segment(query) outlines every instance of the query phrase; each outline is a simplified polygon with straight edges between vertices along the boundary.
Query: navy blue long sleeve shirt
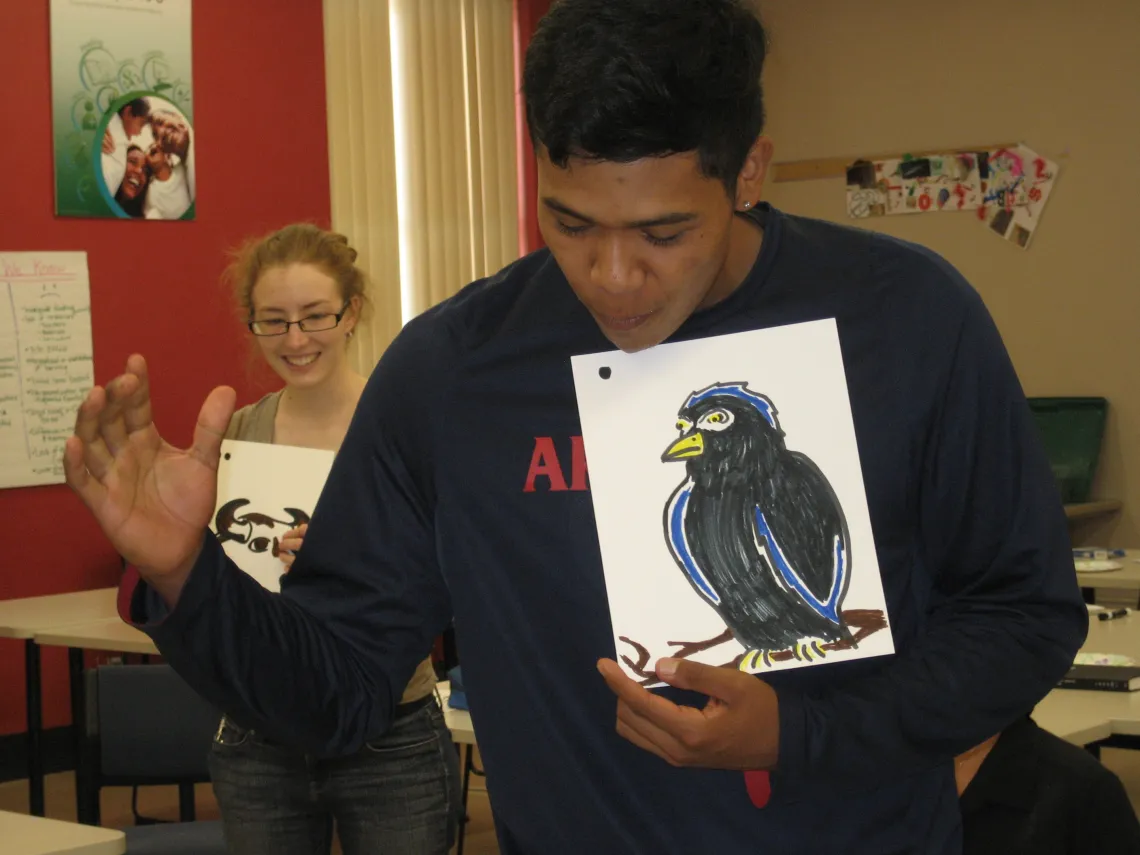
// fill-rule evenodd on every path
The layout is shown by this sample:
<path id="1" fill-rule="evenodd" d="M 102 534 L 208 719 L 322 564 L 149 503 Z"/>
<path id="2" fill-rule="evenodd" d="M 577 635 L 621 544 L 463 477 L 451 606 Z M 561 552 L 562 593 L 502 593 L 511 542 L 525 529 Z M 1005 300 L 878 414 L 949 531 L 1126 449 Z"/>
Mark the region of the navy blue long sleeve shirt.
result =
<path id="1" fill-rule="evenodd" d="M 305 543 L 278 596 L 266 591 L 232 564 L 211 536 L 170 613 L 144 584 L 127 592 L 130 614 L 192 686 L 243 724 L 322 755 L 348 752 L 386 730 L 403 686 L 450 618 L 455 619 L 468 693 L 504 853 L 835 853 L 958 852 L 961 828 L 951 758 L 1029 711 L 1062 677 L 1087 630 L 1060 501 L 1014 369 L 980 297 L 949 264 L 927 250 L 879 235 L 783 214 L 764 206 L 753 215 L 765 230 L 761 251 L 747 279 L 728 299 L 691 317 L 670 340 L 683 340 L 832 317 L 837 323 L 874 536 L 897 654 L 770 674 L 779 699 L 779 758 L 767 807 L 753 806 L 740 772 L 673 768 L 615 735 L 615 699 L 594 668 L 597 658 L 615 656 L 569 357 L 611 348 L 547 251 L 535 252 L 411 321 L 383 356 L 368 384 L 314 514 Z"/>

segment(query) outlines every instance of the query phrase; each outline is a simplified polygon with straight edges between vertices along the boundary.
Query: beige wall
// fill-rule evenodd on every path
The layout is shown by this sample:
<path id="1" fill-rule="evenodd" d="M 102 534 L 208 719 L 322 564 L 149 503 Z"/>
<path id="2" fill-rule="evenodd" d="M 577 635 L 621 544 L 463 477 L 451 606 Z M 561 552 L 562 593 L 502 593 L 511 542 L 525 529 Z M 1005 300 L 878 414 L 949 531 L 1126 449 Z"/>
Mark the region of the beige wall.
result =
<path id="1" fill-rule="evenodd" d="M 765 76 L 770 136 L 775 140 L 776 161 L 878 154 L 1021 140 L 1060 165 L 1060 174 L 1028 252 L 988 232 L 969 214 L 940 213 L 863 220 L 860 224 L 929 246 L 953 262 L 977 288 L 996 319 L 1028 395 L 1103 395 L 1110 400 L 1110 417 L 1093 496 L 1123 499 L 1120 515 L 1074 530 L 1075 540 L 1140 548 L 1140 225 L 1140 3 L 1135 0 L 1037 0 L 1031 3 L 911 0 L 759 0 L 762 17 L 770 32 L 771 54 Z M 847 222 L 842 178 L 767 185 L 765 198 L 788 212 Z"/>

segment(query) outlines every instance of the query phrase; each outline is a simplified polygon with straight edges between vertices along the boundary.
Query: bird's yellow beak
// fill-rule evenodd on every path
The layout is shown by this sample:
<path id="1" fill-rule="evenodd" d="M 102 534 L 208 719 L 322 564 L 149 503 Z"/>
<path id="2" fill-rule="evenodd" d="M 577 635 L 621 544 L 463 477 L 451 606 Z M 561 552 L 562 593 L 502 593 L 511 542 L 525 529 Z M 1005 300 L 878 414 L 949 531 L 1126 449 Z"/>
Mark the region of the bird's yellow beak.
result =
<path id="1" fill-rule="evenodd" d="M 661 457 L 663 462 L 675 461 L 700 456 L 704 450 L 704 444 L 703 435 L 698 431 L 690 434 L 679 439 L 670 446 Z"/>

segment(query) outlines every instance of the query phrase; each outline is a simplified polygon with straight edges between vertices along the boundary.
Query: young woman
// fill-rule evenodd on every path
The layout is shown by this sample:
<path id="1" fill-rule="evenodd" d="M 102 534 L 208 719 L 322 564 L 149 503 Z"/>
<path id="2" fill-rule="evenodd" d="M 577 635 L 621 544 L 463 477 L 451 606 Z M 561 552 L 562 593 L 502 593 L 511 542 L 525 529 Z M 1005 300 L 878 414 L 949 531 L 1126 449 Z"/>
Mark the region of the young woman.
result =
<path id="1" fill-rule="evenodd" d="M 335 827 L 345 855 L 392 852 L 402 855 L 444 855 L 452 843 L 459 814 L 459 780 L 456 754 L 434 693 L 436 679 L 430 660 L 424 659 L 407 685 L 391 729 L 350 757 L 318 758 L 222 719 L 210 757 L 211 772 L 230 852 L 236 855 L 328 855 Z M 366 381 L 349 366 L 346 350 L 365 301 L 366 275 L 355 265 L 356 253 L 342 236 L 308 225 L 291 225 L 243 247 L 230 269 L 238 303 L 263 358 L 285 383 L 283 388 L 234 413 L 226 435 L 230 439 L 338 450 Z M 283 573 L 304 541 L 303 527 L 290 531 L 282 541 Z"/>

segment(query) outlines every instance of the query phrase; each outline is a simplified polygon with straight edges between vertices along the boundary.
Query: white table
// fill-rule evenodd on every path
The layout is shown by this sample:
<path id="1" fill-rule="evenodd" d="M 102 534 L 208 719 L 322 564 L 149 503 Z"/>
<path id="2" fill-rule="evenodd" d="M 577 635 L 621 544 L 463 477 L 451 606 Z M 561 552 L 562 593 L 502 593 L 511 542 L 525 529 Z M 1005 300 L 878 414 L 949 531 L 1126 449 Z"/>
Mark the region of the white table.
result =
<path id="1" fill-rule="evenodd" d="M 1049 693 L 1034 710 L 1033 717 L 1041 727 L 1073 743 L 1084 745 L 1114 736 L 1140 736 L 1140 692 L 1113 692 L 1058 688 Z M 1126 617 L 1103 621 L 1091 613 L 1088 636 L 1082 648 L 1083 652 L 1124 654 L 1140 660 L 1140 612 L 1133 612 Z"/>
<path id="2" fill-rule="evenodd" d="M 69 626 L 55 627 L 36 633 L 35 640 L 40 646 L 60 646 L 76 650 L 95 650 L 109 652 L 134 653 L 146 655 L 158 655 L 158 650 L 149 636 L 118 618 L 107 619 Z"/>
<path id="3" fill-rule="evenodd" d="M 1111 559 L 1123 563 L 1122 569 L 1102 572 L 1077 572 L 1078 582 L 1082 588 L 1103 589 L 1129 589 L 1140 590 L 1140 550 L 1127 550 L 1124 558 Z"/>
<path id="4" fill-rule="evenodd" d="M 29 798 L 30 810 L 33 815 L 42 816 L 44 812 L 42 738 L 42 696 L 40 651 L 34 637 L 36 633 L 53 627 L 116 618 L 117 588 L 106 588 L 95 590 L 0 601 L 0 637 L 20 639 L 25 641 L 25 663 Z"/>
<path id="5" fill-rule="evenodd" d="M 117 587 L 94 590 L 0 601 L 0 636 L 21 639 L 32 639 L 36 632 L 55 627 L 117 617 Z"/>
<path id="6" fill-rule="evenodd" d="M 473 746 L 477 744 L 470 713 L 465 710 L 454 709 L 447 704 L 450 696 L 450 681 L 442 681 L 436 685 L 442 702 L 445 722 L 455 743 L 468 746 Z"/>
<path id="7" fill-rule="evenodd" d="M 126 851 L 125 832 L 115 829 L 100 828 L 21 814 L 0 811 L 0 844 L 4 855 L 123 855 Z"/>

